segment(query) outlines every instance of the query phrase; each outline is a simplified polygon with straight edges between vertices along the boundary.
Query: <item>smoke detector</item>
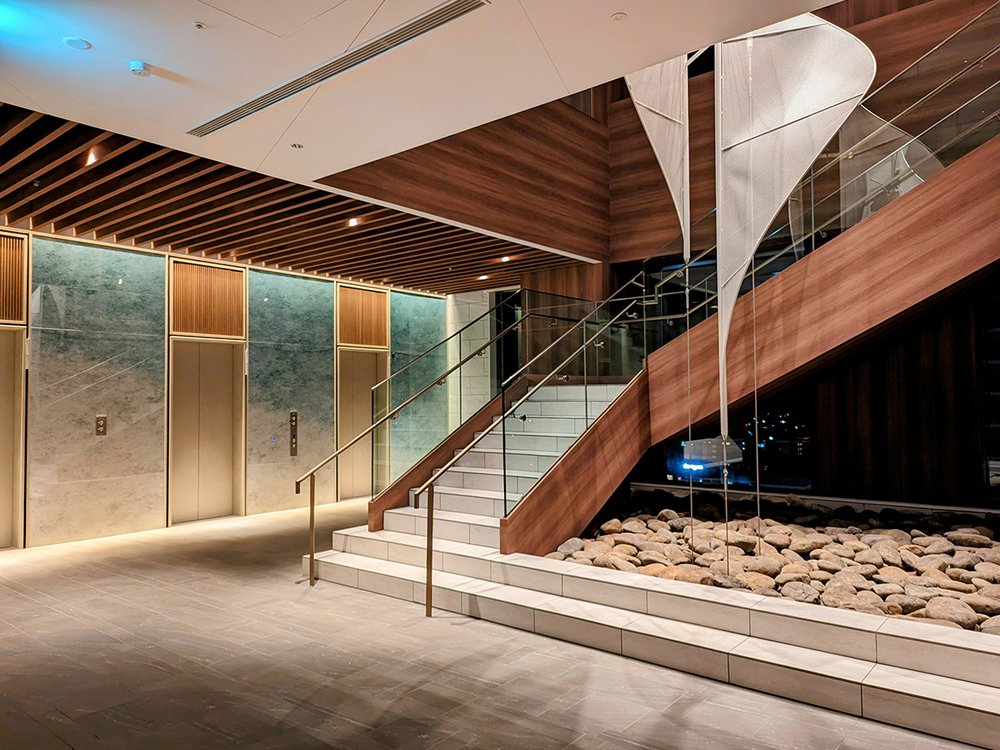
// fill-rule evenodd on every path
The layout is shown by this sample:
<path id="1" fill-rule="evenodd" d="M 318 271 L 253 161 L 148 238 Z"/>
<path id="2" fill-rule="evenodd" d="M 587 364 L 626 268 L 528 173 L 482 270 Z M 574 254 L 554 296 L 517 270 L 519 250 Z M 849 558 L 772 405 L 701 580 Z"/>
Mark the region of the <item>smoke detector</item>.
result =
<path id="1" fill-rule="evenodd" d="M 129 69 L 132 74 L 138 77 L 148 77 L 151 73 L 148 65 L 146 62 L 138 60 L 129 61 Z"/>

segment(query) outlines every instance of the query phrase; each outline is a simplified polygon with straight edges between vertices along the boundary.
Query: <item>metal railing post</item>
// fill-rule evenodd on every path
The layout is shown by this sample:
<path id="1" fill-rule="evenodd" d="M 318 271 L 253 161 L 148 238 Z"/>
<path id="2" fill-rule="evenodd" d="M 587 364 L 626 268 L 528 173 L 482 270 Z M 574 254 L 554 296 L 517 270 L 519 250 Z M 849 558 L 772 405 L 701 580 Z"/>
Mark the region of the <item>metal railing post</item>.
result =
<path id="1" fill-rule="evenodd" d="M 315 556 L 316 552 L 315 511 L 315 496 L 316 478 L 315 473 L 309 475 L 309 501 L 310 499 L 309 530 L 309 582 L 310 586 L 314 586 L 317 580 Z"/>
<path id="2" fill-rule="evenodd" d="M 427 512 L 426 531 L 427 535 L 426 544 L 426 564 L 425 587 L 425 617 L 432 617 L 433 599 L 433 584 L 432 580 L 433 570 L 433 524 L 434 502 L 434 485 L 432 484 L 428 487 L 427 494 Z"/>

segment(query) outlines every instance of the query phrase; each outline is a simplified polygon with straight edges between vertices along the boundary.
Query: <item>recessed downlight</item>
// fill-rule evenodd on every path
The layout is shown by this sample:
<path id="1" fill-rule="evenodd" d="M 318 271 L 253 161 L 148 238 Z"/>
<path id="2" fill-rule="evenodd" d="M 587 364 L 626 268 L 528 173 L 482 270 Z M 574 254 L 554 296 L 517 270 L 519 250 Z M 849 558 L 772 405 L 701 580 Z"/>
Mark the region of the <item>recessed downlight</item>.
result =
<path id="1" fill-rule="evenodd" d="M 510 261 L 511 260 L 510 256 L 505 255 L 500 259 L 502 263 L 506 263 Z"/>
<path id="2" fill-rule="evenodd" d="M 477 280 L 482 281 L 484 281 L 488 279 L 489 278 L 488 275 L 484 274 L 483 274 L 479 276 Z"/>
<path id="3" fill-rule="evenodd" d="M 355 227 L 359 225 L 359 219 L 355 217 L 350 217 L 347 223 L 348 227 Z"/>
<path id="4" fill-rule="evenodd" d="M 290 144 L 291 148 L 296 149 L 303 149 L 304 147 L 302 143 L 296 143 L 298 142 Z"/>
<path id="5" fill-rule="evenodd" d="M 90 50 L 93 46 L 88 40 L 79 37 L 71 36 L 66 36 L 62 41 L 68 46 L 74 49 L 82 51 Z"/>

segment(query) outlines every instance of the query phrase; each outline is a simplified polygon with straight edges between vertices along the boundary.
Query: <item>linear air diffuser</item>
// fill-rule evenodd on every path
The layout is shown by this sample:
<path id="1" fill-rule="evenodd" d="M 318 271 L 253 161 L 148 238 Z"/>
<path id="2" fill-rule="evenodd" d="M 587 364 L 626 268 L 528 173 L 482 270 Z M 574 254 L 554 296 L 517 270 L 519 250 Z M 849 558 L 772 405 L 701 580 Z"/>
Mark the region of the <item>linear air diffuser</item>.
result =
<path id="1" fill-rule="evenodd" d="M 241 104 L 192 129 L 187 133 L 200 137 L 208 135 L 348 70 L 391 50 L 468 13 L 489 4 L 490 0 L 448 0 L 425 13 L 396 26 L 364 43 L 343 53 L 298 77 Z"/>

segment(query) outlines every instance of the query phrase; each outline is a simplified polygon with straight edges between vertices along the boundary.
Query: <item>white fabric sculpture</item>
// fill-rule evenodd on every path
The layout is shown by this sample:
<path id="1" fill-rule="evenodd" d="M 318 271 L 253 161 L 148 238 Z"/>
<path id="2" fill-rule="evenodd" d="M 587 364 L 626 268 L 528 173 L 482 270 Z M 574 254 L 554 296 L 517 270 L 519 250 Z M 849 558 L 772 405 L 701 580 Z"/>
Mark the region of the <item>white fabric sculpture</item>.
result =
<path id="1" fill-rule="evenodd" d="M 639 117 L 664 176 L 678 214 L 683 244 L 683 259 L 690 260 L 690 228 L 688 96 L 687 56 L 683 55 L 624 76 Z"/>
<path id="2" fill-rule="evenodd" d="M 813 15 L 805 14 L 715 45 L 717 241 L 721 436 L 728 440 L 727 346 L 732 318 L 739 291 L 758 244 L 806 170 L 859 103 L 875 76 L 875 59 L 866 46 L 851 34 Z"/>

